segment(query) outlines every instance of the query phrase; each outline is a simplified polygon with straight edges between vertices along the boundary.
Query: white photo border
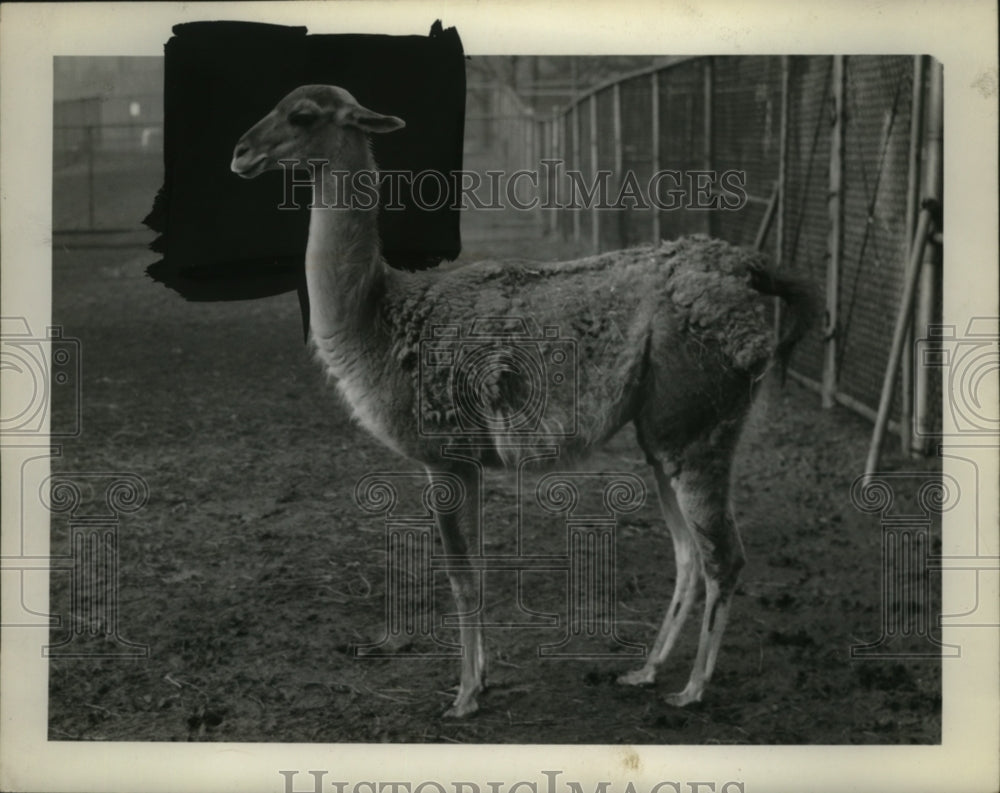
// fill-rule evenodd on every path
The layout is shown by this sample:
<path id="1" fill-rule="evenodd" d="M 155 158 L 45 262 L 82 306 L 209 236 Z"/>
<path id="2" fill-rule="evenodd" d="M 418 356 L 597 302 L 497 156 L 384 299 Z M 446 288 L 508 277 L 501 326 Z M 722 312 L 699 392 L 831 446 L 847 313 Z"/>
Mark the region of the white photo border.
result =
<path id="1" fill-rule="evenodd" d="M 997 11 L 993 2 L 759 2 L 530 2 L 484 3 L 348 0 L 344 2 L 204 3 L 96 3 L 4 4 L 0 9 L 0 200 L 3 316 L 25 316 L 32 328 L 51 325 L 52 64 L 55 56 L 161 55 L 174 24 L 200 20 L 243 20 L 307 26 L 311 33 L 426 34 L 435 18 L 458 29 L 468 54 L 932 54 L 944 64 L 946 225 L 944 319 L 963 329 L 970 317 L 997 317 Z M 506 791 L 517 781 L 533 780 L 546 791 L 544 770 L 557 770 L 591 790 L 594 780 L 631 781 L 638 793 L 666 780 L 741 781 L 746 791 L 865 790 L 992 790 L 997 782 L 1000 735 L 998 630 L 987 628 L 946 628 L 943 640 L 962 646 L 962 658 L 943 662 L 943 721 L 941 746 L 504 746 L 406 746 L 197 743 L 64 742 L 48 740 L 47 667 L 39 648 L 48 641 L 47 629 L 4 629 L 0 662 L 0 789 L 75 791 L 284 791 L 283 769 L 299 769 L 295 790 L 311 789 L 310 769 L 329 769 L 326 780 L 436 780 L 450 790 L 454 781 L 504 781 Z M 3 447 L 2 507 L 4 554 L 19 530 L 18 475 L 25 448 Z M 995 556 L 997 459 L 993 453 L 990 469 L 981 471 L 981 528 Z M 979 578 L 983 622 L 997 624 L 997 573 L 988 570 Z M 975 520 L 970 504 L 945 515 L 945 555 L 949 551 L 948 526 Z M 955 593 L 945 588 L 944 613 L 956 611 Z M 4 610 L 18 596 L 4 585 Z M 39 588 L 32 602 L 48 604 L 48 592 Z M 41 506 L 24 519 L 47 521 Z"/>

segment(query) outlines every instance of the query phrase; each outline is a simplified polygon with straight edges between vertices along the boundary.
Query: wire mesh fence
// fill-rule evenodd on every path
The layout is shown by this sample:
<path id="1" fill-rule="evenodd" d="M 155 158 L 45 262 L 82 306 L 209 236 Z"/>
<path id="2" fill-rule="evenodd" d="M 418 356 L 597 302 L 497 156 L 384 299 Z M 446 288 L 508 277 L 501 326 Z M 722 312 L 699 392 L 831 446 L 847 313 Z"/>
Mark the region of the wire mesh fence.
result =
<path id="1" fill-rule="evenodd" d="M 546 229 L 603 251 L 700 232 L 767 251 L 779 267 L 814 283 L 827 308 L 826 317 L 797 350 L 792 369 L 803 382 L 872 419 L 878 408 L 920 197 L 921 107 L 915 105 L 929 60 L 909 56 L 695 57 L 637 72 L 585 92 L 552 118 L 539 122 L 540 156 L 561 162 L 562 172 L 545 181 Z M 923 422 L 940 425 L 941 389 L 933 379 L 922 382 Z M 907 381 L 895 390 L 891 418 L 908 422 L 913 395 Z M 940 317 L 940 293 L 936 294 L 931 322 Z M 912 357 L 902 369 L 912 378 Z"/>
<path id="2" fill-rule="evenodd" d="M 840 337 L 837 352 L 840 389 L 847 395 L 863 400 L 869 397 L 870 383 L 880 383 L 888 358 L 887 340 L 891 338 L 898 297 L 902 290 L 905 260 L 908 248 L 907 215 L 909 124 L 913 68 L 906 58 L 855 57 L 846 60 L 845 78 L 844 239 L 841 281 Z M 893 413 L 898 415 L 900 392 L 897 388 Z"/>
<path id="3" fill-rule="evenodd" d="M 538 212 L 527 213 L 518 209 L 518 205 L 525 205 L 540 188 L 536 166 L 541 155 L 542 133 L 531 109 L 511 86 L 495 80 L 474 82 L 467 85 L 463 171 L 467 174 L 468 197 L 463 199 L 463 238 L 467 240 L 482 236 L 538 234 L 545 220 Z M 527 172 L 526 178 L 515 177 L 520 172 Z"/>
<path id="4" fill-rule="evenodd" d="M 484 178 L 478 198 L 505 204 L 505 212 L 467 213 L 462 225 L 483 234 L 546 232 L 598 252 L 695 233 L 705 233 L 769 252 L 777 266 L 814 284 L 827 307 L 826 316 L 798 347 L 792 372 L 808 385 L 870 417 L 876 412 L 921 196 L 923 129 L 927 60 L 908 56 L 716 56 L 679 59 L 606 82 L 580 94 L 552 117 L 539 118 L 513 87 L 498 81 L 468 84 L 464 168 Z M 78 99 L 55 103 L 53 229 L 56 234 L 139 230 L 162 178 L 162 96 L 135 95 Z M 927 436 L 940 429 L 941 393 L 939 378 L 916 375 L 912 347 L 891 407 L 891 417 L 906 425 L 916 404 Z M 531 212 L 514 210 L 499 195 L 512 175 L 523 169 L 530 172 L 513 193 L 523 203 L 538 195 Z M 940 322 L 940 298 L 936 297 L 923 322 Z M 503 175 L 494 185 L 490 172 Z"/>
<path id="5" fill-rule="evenodd" d="M 54 104 L 53 150 L 53 233 L 72 234 L 138 231 L 162 180 L 163 134 L 162 95 L 143 95 L 96 97 L 59 101 Z"/>

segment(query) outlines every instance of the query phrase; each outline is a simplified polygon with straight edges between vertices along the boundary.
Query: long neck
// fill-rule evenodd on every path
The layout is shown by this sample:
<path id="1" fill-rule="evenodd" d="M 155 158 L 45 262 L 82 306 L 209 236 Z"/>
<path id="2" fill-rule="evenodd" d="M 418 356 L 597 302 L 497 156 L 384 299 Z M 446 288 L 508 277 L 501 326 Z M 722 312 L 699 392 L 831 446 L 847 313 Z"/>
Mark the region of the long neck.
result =
<path id="1" fill-rule="evenodd" d="M 384 287 L 386 267 L 382 259 L 377 224 L 378 206 L 368 209 L 352 208 L 350 179 L 334 178 L 330 165 L 317 169 L 306 256 L 306 277 L 310 308 L 310 324 L 314 339 L 321 347 L 342 343 L 347 338 L 359 339 L 373 320 L 377 301 Z M 366 146 L 360 146 L 353 162 L 345 163 L 352 173 L 361 168 L 374 170 L 375 166 Z M 333 208 L 324 205 L 337 204 Z"/>

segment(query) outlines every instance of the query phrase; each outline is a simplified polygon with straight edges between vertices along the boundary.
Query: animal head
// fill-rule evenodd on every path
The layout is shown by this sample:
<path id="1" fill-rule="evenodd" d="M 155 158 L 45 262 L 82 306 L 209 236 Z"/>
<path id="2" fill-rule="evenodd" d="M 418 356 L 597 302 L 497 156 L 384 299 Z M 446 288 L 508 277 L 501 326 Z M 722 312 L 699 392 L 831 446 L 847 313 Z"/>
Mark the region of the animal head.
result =
<path id="1" fill-rule="evenodd" d="M 402 128 L 406 125 L 400 118 L 379 114 L 364 107 L 347 91 L 336 86 L 306 85 L 295 89 L 280 101 L 276 107 L 242 136 L 234 149 L 230 170 L 244 178 L 252 178 L 267 170 L 277 169 L 281 160 L 318 160 L 339 161 L 350 158 L 350 153 L 367 152 L 365 133 L 386 133 Z"/>

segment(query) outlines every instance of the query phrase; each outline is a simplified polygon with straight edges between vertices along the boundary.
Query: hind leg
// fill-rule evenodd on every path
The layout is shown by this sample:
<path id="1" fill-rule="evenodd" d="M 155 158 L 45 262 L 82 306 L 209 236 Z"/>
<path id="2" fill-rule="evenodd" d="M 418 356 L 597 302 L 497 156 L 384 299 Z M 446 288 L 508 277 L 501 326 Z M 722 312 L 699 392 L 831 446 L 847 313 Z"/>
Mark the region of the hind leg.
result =
<path id="1" fill-rule="evenodd" d="M 676 568 L 674 592 L 655 641 L 645 663 L 641 668 L 619 676 L 618 683 L 630 685 L 641 685 L 654 683 L 657 669 L 669 655 L 686 620 L 692 605 L 697 596 L 701 565 L 699 548 L 692 533 L 685 520 L 670 481 L 659 462 L 651 459 L 662 513 L 673 543 Z"/>
<path id="2" fill-rule="evenodd" d="M 716 447 L 715 452 L 719 457 L 696 460 L 696 465 L 685 469 L 677 483 L 678 504 L 692 533 L 701 558 L 701 572 L 705 582 L 705 602 L 697 653 L 689 680 L 683 690 L 667 697 L 667 703 L 679 706 L 700 701 L 714 669 L 728 618 L 732 598 L 745 557 L 729 502 L 729 455 Z"/>

